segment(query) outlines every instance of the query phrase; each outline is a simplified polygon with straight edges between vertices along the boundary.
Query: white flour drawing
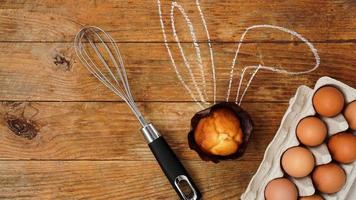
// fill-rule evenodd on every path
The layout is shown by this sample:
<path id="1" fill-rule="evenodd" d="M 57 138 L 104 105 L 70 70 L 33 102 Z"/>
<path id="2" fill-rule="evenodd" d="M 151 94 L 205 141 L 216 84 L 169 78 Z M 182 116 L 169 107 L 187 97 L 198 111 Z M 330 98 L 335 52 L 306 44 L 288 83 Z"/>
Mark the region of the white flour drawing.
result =
<path id="1" fill-rule="evenodd" d="M 162 8 L 160 0 L 157 0 L 159 18 L 163 36 L 164 43 L 171 61 L 174 70 L 178 78 L 193 100 L 194 100 L 202 109 L 209 99 L 207 95 L 206 88 L 205 71 L 201 55 L 200 45 L 199 44 L 194 31 L 194 27 L 188 15 L 185 11 L 182 5 L 175 1 L 172 0 L 170 12 L 170 19 L 173 36 L 182 58 L 185 67 L 188 72 L 194 87 L 192 90 L 188 85 L 187 82 L 179 71 L 177 64 L 173 56 L 167 37 L 167 32 L 164 23 L 162 13 Z M 229 76 L 229 80 L 226 97 L 225 101 L 229 101 L 235 69 L 235 66 L 238 61 L 238 56 L 245 37 L 250 30 L 257 29 L 275 29 L 292 35 L 306 44 L 313 54 L 315 61 L 314 67 L 304 71 L 293 72 L 272 66 L 259 65 L 245 66 L 241 69 L 239 83 L 234 102 L 240 105 L 253 79 L 259 70 L 266 70 L 278 73 L 293 75 L 299 75 L 309 73 L 317 69 L 320 64 L 320 58 L 316 48 L 308 40 L 298 33 L 286 28 L 278 26 L 265 24 L 260 25 L 254 25 L 247 28 L 242 35 L 237 45 L 237 49 L 231 64 Z M 183 17 L 189 30 L 195 50 L 197 63 L 199 68 L 202 81 L 202 85 L 203 89 L 200 88 L 192 71 L 192 67 L 187 58 L 178 36 L 175 25 L 174 14 L 175 9 L 177 9 Z M 199 0 L 196 0 L 196 6 L 199 12 L 202 24 L 205 30 L 205 32 L 209 49 L 213 86 L 213 103 L 216 103 L 216 73 L 214 61 L 214 56 L 210 36 L 205 18 L 202 10 L 200 6 Z M 244 91 L 241 91 L 242 84 L 246 71 L 251 69 L 254 70 L 248 81 Z M 193 93 L 194 89 L 198 93 L 198 99 L 195 94 Z"/>

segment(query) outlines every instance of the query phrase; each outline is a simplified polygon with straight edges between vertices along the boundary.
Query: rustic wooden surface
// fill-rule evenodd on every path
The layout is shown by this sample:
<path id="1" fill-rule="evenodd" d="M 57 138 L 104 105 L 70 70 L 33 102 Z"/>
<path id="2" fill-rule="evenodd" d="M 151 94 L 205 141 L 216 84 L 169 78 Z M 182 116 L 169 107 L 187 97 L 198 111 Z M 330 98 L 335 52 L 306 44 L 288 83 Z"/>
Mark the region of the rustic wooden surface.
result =
<path id="1" fill-rule="evenodd" d="M 201 1 L 213 42 L 217 70 L 218 100 L 224 100 L 230 66 L 236 47 L 236 42 L 246 27 L 257 24 L 273 24 L 293 29 L 312 41 L 320 54 L 321 67 L 311 74 L 300 76 L 289 76 L 264 72 L 258 74 L 241 106 L 250 112 L 255 123 L 255 131 L 245 155 L 242 159 L 215 164 L 201 161 L 194 151 L 189 150 L 186 138 L 191 116 L 200 109 L 181 86 L 173 71 L 164 45 L 158 17 L 156 1 L 131 0 L 127 1 L 48 0 L 20 1 L 0 0 L 0 199 L 176 199 L 176 195 L 160 170 L 138 130 L 139 125 L 125 104 L 99 84 L 81 65 L 75 56 L 72 45 L 73 37 L 83 24 L 97 25 L 109 31 L 118 42 L 125 60 L 132 89 L 141 111 L 161 131 L 193 176 L 206 199 L 238 199 L 261 161 L 264 150 L 273 137 L 291 98 L 299 85 L 304 84 L 312 87 L 317 79 L 323 76 L 331 76 L 356 88 L 356 1 L 270 1 Z M 238 67 L 245 65 L 263 63 L 267 65 L 286 66 L 295 71 L 311 68 L 315 61 L 306 46 L 295 38 L 280 32 L 265 30 L 251 32 L 241 50 Z M 209 63 L 205 37 L 194 1 L 181 1 L 192 20 L 203 51 L 203 60 Z M 181 18 L 177 17 L 176 25 L 189 59 L 194 62 L 191 39 Z M 162 1 L 165 24 L 169 25 L 168 17 L 170 1 Z M 177 64 L 182 66 L 182 60 L 177 56 Z M 234 78 L 234 86 L 238 85 Z"/>

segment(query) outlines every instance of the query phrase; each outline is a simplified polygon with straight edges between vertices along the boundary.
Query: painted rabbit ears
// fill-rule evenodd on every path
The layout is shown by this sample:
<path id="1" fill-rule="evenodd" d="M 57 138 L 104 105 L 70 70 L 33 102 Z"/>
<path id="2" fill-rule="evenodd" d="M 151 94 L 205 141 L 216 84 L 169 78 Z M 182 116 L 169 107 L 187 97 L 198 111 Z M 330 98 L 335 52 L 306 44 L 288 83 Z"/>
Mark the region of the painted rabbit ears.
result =
<path id="1" fill-rule="evenodd" d="M 182 5 L 176 1 L 172 1 L 170 6 L 169 15 L 170 26 L 173 38 L 175 43 L 169 43 L 167 37 L 168 39 L 167 31 L 169 27 L 166 28 L 164 22 L 162 12 L 162 6 L 160 0 L 157 0 L 159 17 L 163 35 L 164 43 L 174 70 L 179 80 L 194 101 L 203 109 L 208 101 L 216 103 L 216 94 L 217 90 L 216 81 L 216 73 L 213 48 L 212 48 L 210 36 L 205 18 L 202 10 L 200 6 L 199 0 L 196 0 L 195 4 L 200 17 L 200 21 L 206 36 L 207 41 L 209 62 L 205 63 L 202 58 L 200 42 L 198 42 L 193 23 Z M 254 29 L 259 30 L 272 29 L 290 34 L 305 43 L 312 53 L 315 59 L 315 65 L 307 70 L 294 72 L 286 70 L 282 67 L 267 66 L 259 64 L 260 65 L 243 66 L 238 74 L 239 78 L 239 83 L 234 101 L 240 105 L 244 96 L 257 72 L 260 70 L 266 70 L 278 73 L 292 75 L 299 75 L 309 73 L 317 69 L 320 64 L 320 58 L 315 47 L 308 40 L 298 33 L 289 29 L 283 27 L 272 25 L 263 24 L 248 27 L 242 34 L 240 39 L 237 43 L 237 48 L 229 69 L 229 75 L 227 92 L 225 101 L 229 101 L 231 95 L 233 79 L 236 72 L 235 66 L 238 61 L 238 56 L 245 37 L 249 31 Z M 177 17 L 182 17 L 187 27 L 188 33 L 190 35 L 195 55 L 190 54 L 187 53 L 187 45 L 183 45 L 177 32 L 175 18 Z M 241 88 L 247 70 L 252 70 L 252 72 L 243 91 Z M 208 86 L 212 90 L 213 98 L 208 97 Z M 171 47 L 176 46 L 176 50 L 174 53 Z M 177 60 L 182 61 L 183 64 L 177 64 Z M 191 56 L 195 56 L 195 61 L 193 62 Z M 208 82 L 206 77 L 210 77 Z"/>

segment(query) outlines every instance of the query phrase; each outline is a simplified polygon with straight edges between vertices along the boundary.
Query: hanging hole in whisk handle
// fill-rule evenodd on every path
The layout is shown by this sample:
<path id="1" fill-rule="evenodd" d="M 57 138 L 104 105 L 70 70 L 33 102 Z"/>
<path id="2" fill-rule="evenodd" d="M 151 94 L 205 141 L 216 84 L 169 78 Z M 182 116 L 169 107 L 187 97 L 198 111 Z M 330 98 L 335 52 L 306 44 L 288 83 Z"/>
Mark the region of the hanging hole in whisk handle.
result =
<path id="1" fill-rule="evenodd" d="M 151 150 L 159 164 L 162 170 L 165 174 L 172 186 L 175 190 L 181 200 L 199 200 L 202 196 L 199 190 L 186 170 L 178 158 L 162 136 L 152 142 L 148 144 Z"/>

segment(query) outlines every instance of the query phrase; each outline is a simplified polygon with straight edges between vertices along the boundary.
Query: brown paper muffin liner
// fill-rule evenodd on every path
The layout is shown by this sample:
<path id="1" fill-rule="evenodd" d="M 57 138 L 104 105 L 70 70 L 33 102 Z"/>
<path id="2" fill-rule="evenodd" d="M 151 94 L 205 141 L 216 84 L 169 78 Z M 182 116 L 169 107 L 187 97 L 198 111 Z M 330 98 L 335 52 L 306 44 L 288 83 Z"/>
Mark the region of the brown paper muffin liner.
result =
<path id="1" fill-rule="evenodd" d="M 253 122 L 249 114 L 245 111 L 238 105 L 232 102 L 221 102 L 214 105 L 208 108 L 198 112 L 192 117 L 191 122 L 191 129 L 188 135 L 188 141 L 190 149 L 195 150 L 198 154 L 202 160 L 209 161 L 213 161 L 211 162 L 217 163 L 222 160 L 236 159 L 242 156 L 245 151 L 247 147 L 248 142 L 253 130 Z M 240 121 L 241 127 L 243 134 L 243 142 L 239 145 L 238 150 L 234 153 L 230 155 L 226 156 L 222 156 L 210 154 L 205 152 L 200 149 L 199 145 L 195 142 L 194 136 L 195 130 L 199 122 L 202 118 L 206 117 L 215 110 L 220 108 L 224 108 L 229 110 L 236 114 L 236 115 Z"/>

